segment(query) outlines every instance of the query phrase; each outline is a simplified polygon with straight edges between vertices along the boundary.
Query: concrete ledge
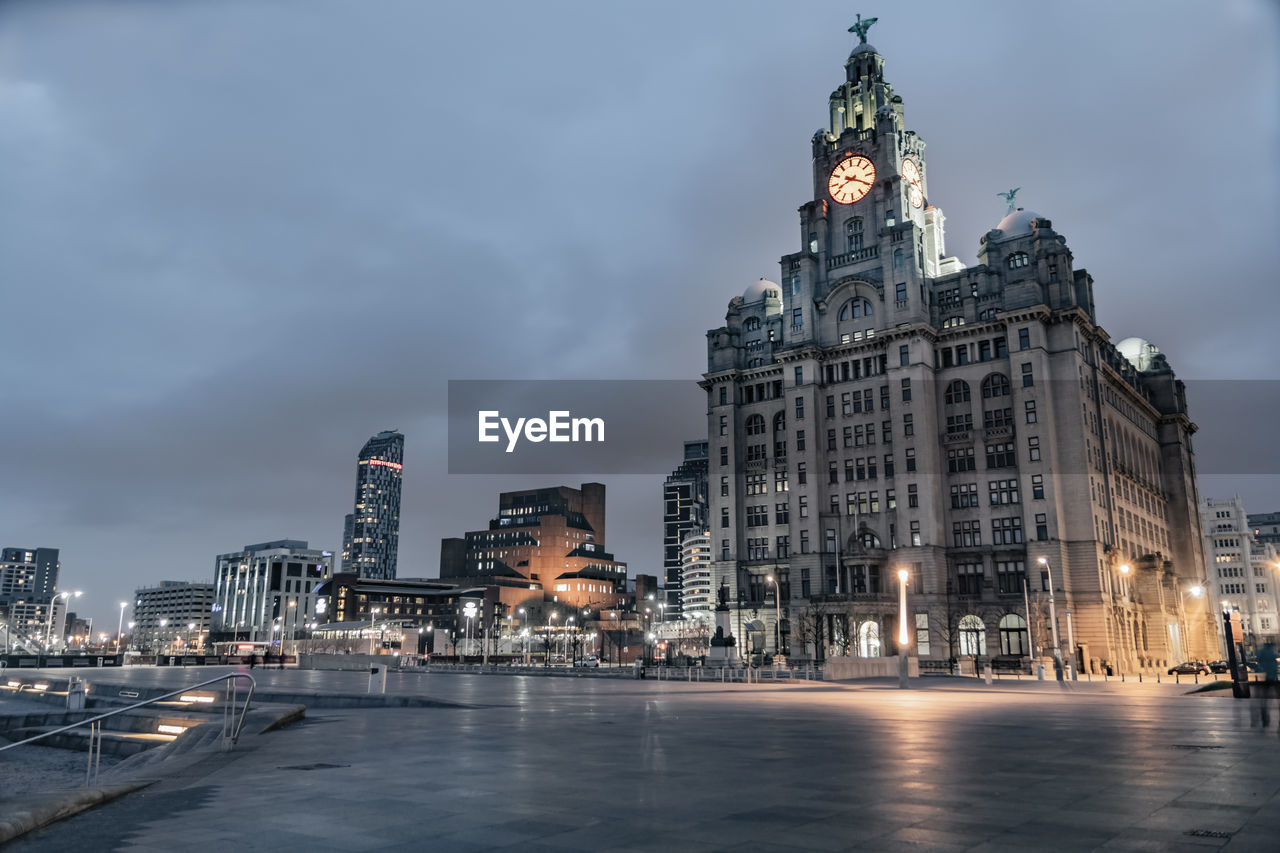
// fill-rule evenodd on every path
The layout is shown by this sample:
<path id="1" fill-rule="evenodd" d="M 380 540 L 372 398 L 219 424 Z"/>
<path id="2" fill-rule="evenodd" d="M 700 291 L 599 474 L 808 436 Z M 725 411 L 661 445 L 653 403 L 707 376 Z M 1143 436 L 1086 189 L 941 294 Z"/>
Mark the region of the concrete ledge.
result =
<path id="1" fill-rule="evenodd" d="M 836 681 L 869 678 L 898 677 L 899 668 L 899 656 L 868 658 L 841 656 L 833 656 L 824 661 L 823 681 Z M 908 676 L 914 678 L 919 676 L 919 659 L 915 657 L 908 657 Z"/>
<path id="2" fill-rule="evenodd" d="M 3 803 L 4 817 L 0 819 L 0 845 L 30 832 L 150 785 L 155 780 L 138 780 L 95 788 L 89 788 L 27 796 Z"/>

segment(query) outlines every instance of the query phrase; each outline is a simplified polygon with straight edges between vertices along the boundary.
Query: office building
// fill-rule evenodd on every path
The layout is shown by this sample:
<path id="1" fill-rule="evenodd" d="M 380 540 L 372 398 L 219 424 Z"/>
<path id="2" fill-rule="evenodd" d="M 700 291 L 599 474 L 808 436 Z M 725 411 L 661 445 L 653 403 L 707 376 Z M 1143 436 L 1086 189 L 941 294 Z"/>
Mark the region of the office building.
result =
<path id="1" fill-rule="evenodd" d="M 708 443 L 704 440 L 684 442 L 684 460 L 666 479 L 663 486 L 663 575 L 666 599 L 665 619 L 678 620 L 683 618 L 684 601 L 682 542 L 688 533 L 705 530 L 707 510 Z"/>
<path id="2" fill-rule="evenodd" d="M 133 625 L 128 632 L 130 650 L 151 654 L 175 654 L 198 651 L 206 646 L 212 624 L 215 584 L 184 581 L 162 581 L 158 585 L 135 589 L 133 605 L 128 618 Z"/>
<path id="3" fill-rule="evenodd" d="M 61 600 L 52 604 L 54 610 L 51 629 L 49 611 L 55 595 L 60 568 L 59 548 L 0 548 L 0 618 L 8 627 L 16 642 L 21 642 L 23 648 L 36 648 L 28 644 L 38 639 L 42 644 L 47 632 L 57 630 L 66 605 Z"/>
<path id="4" fill-rule="evenodd" d="M 1266 541 L 1260 541 L 1253 533 L 1255 516 L 1247 516 L 1242 498 L 1237 495 L 1228 499 L 1204 498 L 1202 502 L 1206 554 L 1208 558 L 1208 591 L 1217 630 L 1221 632 L 1221 618 L 1216 618 L 1224 608 L 1239 612 L 1247 646 L 1280 640 L 1280 592 L 1277 582 L 1279 576 L 1275 546 Z"/>
<path id="5" fill-rule="evenodd" d="M 278 642 L 282 635 L 292 638 L 301 634 L 310 623 L 327 619 L 318 589 L 333 576 L 333 554 L 328 551 L 311 549 L 306 541 L 285 539 L 249 545 L 238 551 L 219 555 L 215 558 L 215 573 L 212 630 L 218 640 L 240 640 L 260 642 Z"/>

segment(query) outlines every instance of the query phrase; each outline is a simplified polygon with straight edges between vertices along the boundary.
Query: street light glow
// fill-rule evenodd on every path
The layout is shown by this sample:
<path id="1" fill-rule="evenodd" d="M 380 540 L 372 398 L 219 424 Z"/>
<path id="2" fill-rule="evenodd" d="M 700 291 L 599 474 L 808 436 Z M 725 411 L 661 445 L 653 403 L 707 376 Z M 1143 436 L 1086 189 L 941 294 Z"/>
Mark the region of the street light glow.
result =
<path id="1" fill-rule="evenodd" d="M 1131 572 L 1131 566 L 1128 564 L 1123 564 L 1118 567 L 1121 573 L 1126 575 Z"/>

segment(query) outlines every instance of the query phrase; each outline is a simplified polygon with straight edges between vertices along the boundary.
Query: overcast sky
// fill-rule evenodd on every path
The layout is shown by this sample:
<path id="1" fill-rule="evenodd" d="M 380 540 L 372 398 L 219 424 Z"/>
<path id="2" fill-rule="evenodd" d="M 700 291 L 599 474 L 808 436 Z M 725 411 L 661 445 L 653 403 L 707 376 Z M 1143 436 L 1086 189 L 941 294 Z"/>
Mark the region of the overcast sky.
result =
<path id="1" fill-rule="evenodd" d="M 400 575 L 435 576 L 440 538 L 485 526 L 500 490 L 554 482 L 446 475 L 444 392 L 449 378 L 695 379 L 705 367 L 705 330 L 722 324 L 727 301 L 799 247 L 796 209 L 810 193 L 810 135 L 825 122 L 827 94 L 842 81 L 854 12 L 880 16 L 870 35 L 905 106 L 907 124 L 927 141 L 931 201 L 947 214 L 948 251 L 974 264 L 979 237 L 1005 213 L 997 192 L 1020 185 L 1019 203 L 1050 218 L 1094 280 L 1099 319 L 1115 340 L 1137 334 L 1160 346 L 1181 378 L 1276 380 L 1280 24 L 1273 2 L 917 3 L 859 7 L 846 3 L 280 2 L 0 1 L 0 318 L 3 322 L 0 545 L 61 547 L 64 588 L 86 590 L 78 609 L 111 623 L 134 587 L 167 579 L 211 579 L 214 554 L 285 536 L 335 550 L 354 494 L 355 454 L 369 435 L 390 427 L 406 433 Z M 660 476 L 603 478 L 610 488 L 608 544 L 636 573 L 660 566 Z M 1261 392 L 1237 411 L 1198 412 L 1197 450 L 1227 445 L 1274 450 L 1280 395 Z M 1212 494 L 1242 493 L 1253 510 L 1280 510 L 1275 463 L 1203 482 Z"/>

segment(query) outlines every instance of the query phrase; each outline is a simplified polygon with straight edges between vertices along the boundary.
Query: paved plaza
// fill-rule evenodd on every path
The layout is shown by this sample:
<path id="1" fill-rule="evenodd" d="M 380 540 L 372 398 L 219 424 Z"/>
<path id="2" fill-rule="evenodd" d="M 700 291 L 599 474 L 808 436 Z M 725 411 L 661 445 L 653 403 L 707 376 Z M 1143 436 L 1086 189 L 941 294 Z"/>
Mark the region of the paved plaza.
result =
<path id="1" fill-rule="evenodd" d="M 426 696 L 464 707 L 310 710 L 305 722 L 274 732 L 151 787 L 17 840 L 13 851 L 338 850 L 526 851 L 843 850 L 1280 850 L 1280 736 L 1251 726 L 1248 704 L 1222 695 L 1186 695 L 1189 686 L 1004 682 L 990 687 L 972 679 L 926 678 L 907 691 L 893 683 L 728 685 L 565 677 L 392 673 L 387 692 Z M 360 673 L 256 671 L 263 688 L 363 693 L 367 680 Z M 138 684 L 183 684 L 215 672 L 139 669 L 93 675 Z"/>

